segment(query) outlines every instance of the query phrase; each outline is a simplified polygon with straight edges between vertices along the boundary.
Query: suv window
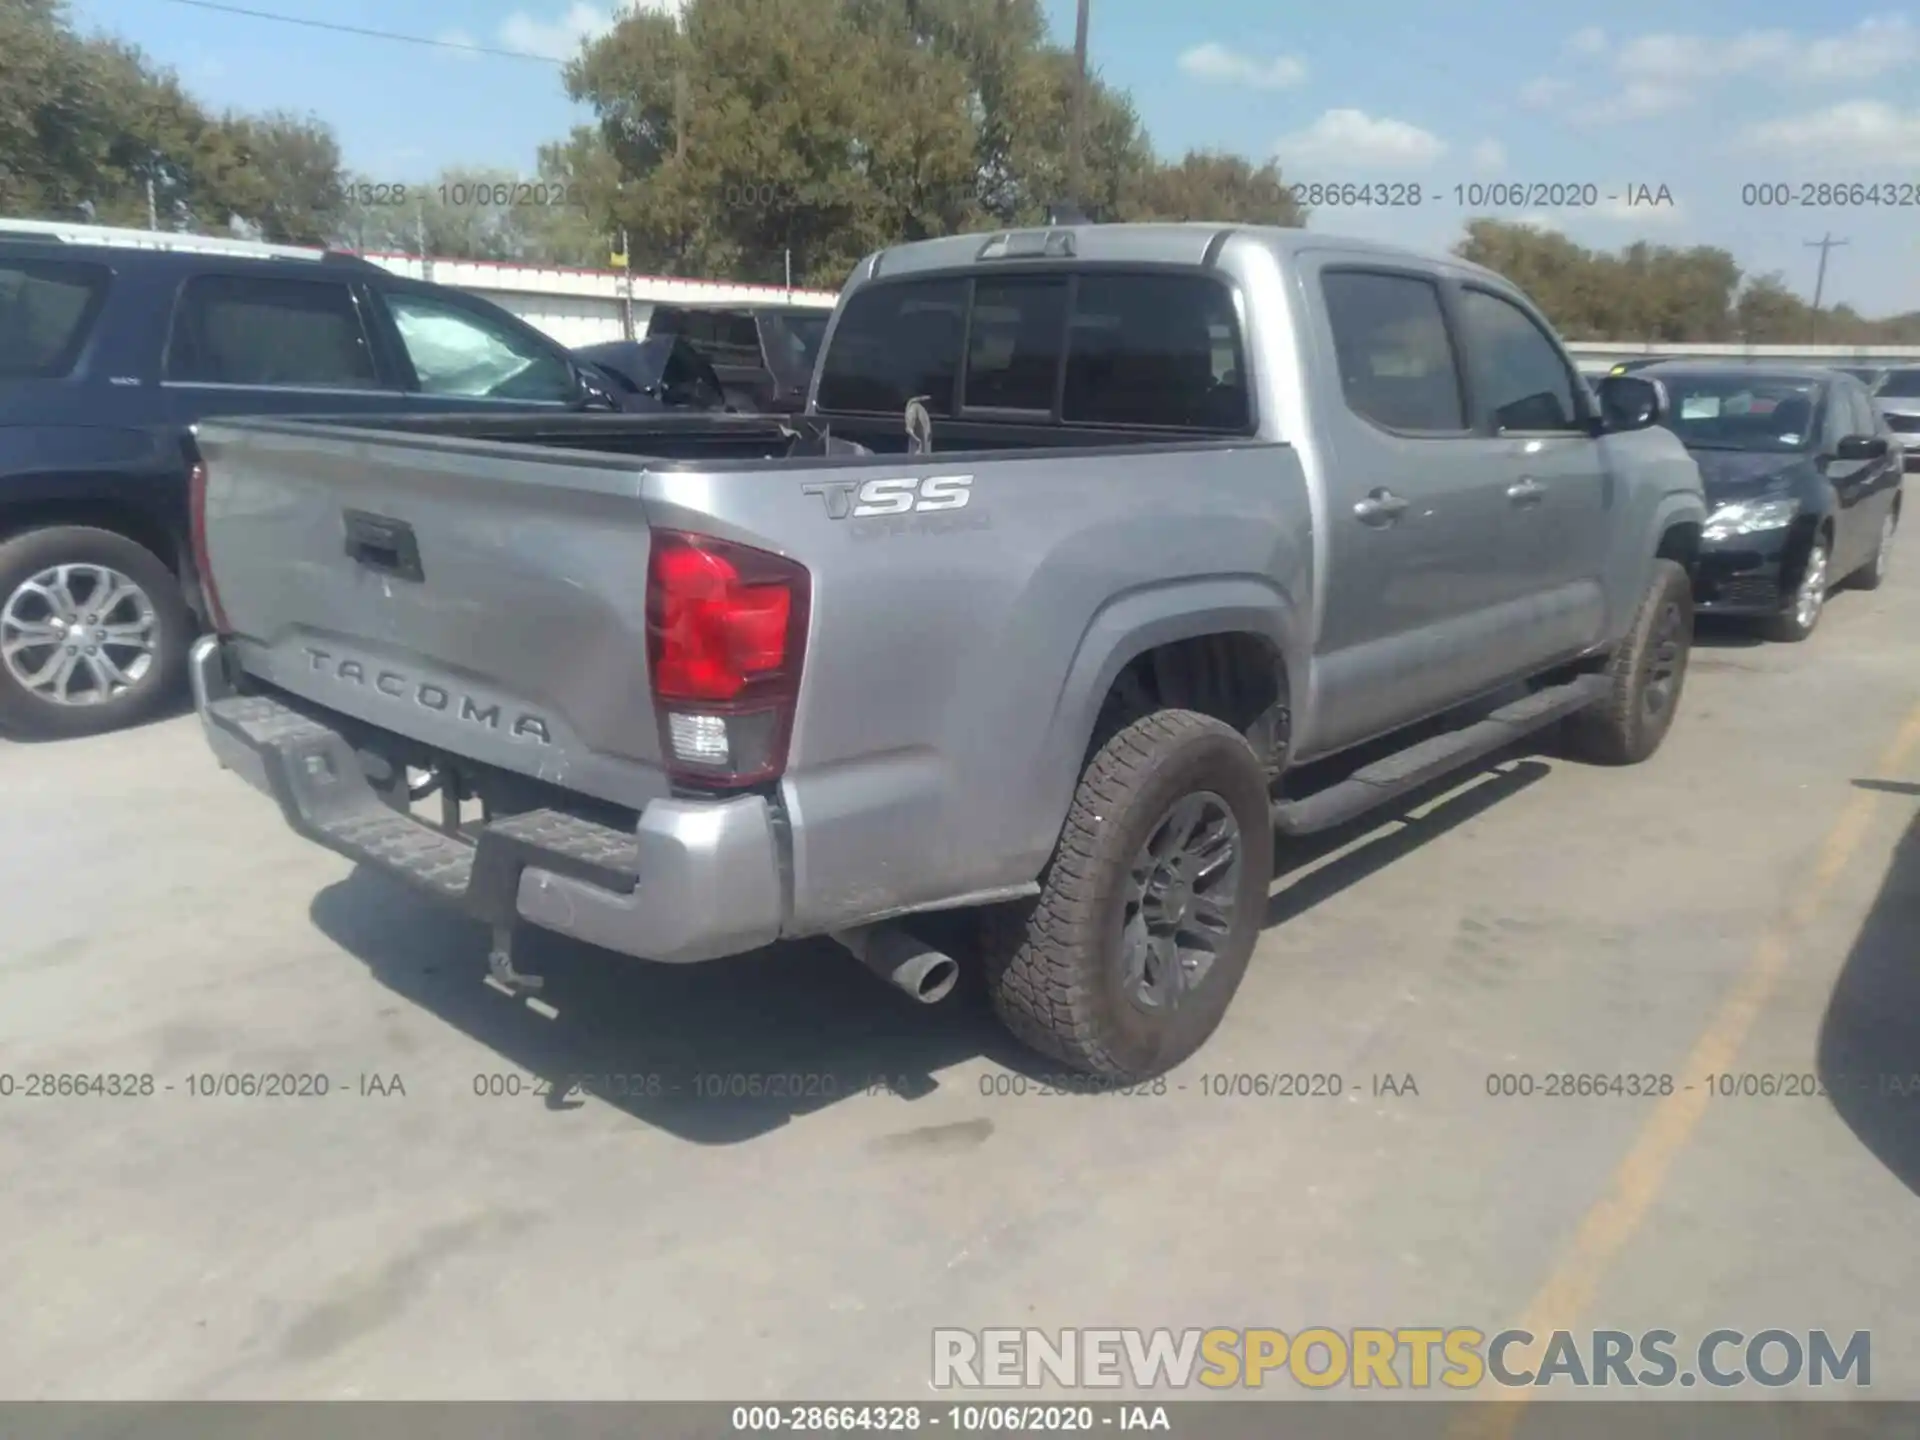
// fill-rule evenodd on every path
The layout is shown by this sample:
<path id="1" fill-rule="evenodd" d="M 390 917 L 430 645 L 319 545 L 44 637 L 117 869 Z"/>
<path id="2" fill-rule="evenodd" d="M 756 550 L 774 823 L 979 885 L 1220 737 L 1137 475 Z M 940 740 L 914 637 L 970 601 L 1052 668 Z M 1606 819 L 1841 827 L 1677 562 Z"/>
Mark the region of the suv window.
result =
<path id="1" fill-rule="evenodd" d="M 846 305 L 824 356 L 817 402 L 822 410 L 900 413 L 914 396 L 926 396 L 930 415 L 951 417 L 963 335 L 969 284 L 962 280 L 877 283 L 858 289 Z"/>
<path id="2" fill-rule="evenodd" d="M 1882 380 L 1875 392 L 1878 397 L 1907 399 L 1920 397 L 1920 368 L 1904 368 L 1890 371 Z"/>
<path id="3" fill-rule="evenodd" d="M 110 276 L 103 266 L 68 261 L 0 260 L 0 377 L 53 379 L 66 376 L 76 363 L 102 305 Z"/>
<path id="4" fill-rule="evenodd" d="M 564 402 L 576 393 L 573 366 L 555 349 L 501 320 L 440 297 L 400 291 L 384 296 L 422 390 L 431 395 L 510 400 Z"/>
<path id="5" fill-rule="evenodd" d="M 1251 410 L 1235 310 L 1230 292 L 1215 280 L 1197 276 L 1086 273 L 1079 277 L 1069 333 L 1062 415 L 1065 422 L 1238 431 L 1250 424 Z"/>
<path id="6" fill-rule="evenodd" d="M 383 388 L 351 291 L 345 283 L 212 274 L 192 277 L 180 291 L 168 344 L 164 373 L 170 381 L 212 384 L 354 389 Z"/>
<path id="7" fill-rule="evenodd" d="M 1412 433 L 1458 433 L 1468 428 L 1458 372 L 1437 285 L 1427 278 L 1370 271 L 1336 270 L 1322 275 L 1322 290 L 1335 343 L 1345 401 L 1351 410 L 1385 428 Z"/>
<path id="8" fill-rule="evenodd" d="M 1468 348 L 1476 363 L 1476 372 L 1487 391 L 1484 400 L 1496 430 L 1528 432 L 1579 430 L 1583 426 L 1576 403 L 1572 372 L 1554 343 L 1527 312 L 1504 297 L 1474 287 L 1463 290 L 1462 313 Z"/>
<path id="9" fill-rule="evenodd" d="M 1052 414 L 1060 368 L 1066 317 L 1066 282 L 1064 277 L 1015 277 L 976 282 L 968 332 L 968 349 L 962 393 L 965 408 L 1009 409 Z"/>

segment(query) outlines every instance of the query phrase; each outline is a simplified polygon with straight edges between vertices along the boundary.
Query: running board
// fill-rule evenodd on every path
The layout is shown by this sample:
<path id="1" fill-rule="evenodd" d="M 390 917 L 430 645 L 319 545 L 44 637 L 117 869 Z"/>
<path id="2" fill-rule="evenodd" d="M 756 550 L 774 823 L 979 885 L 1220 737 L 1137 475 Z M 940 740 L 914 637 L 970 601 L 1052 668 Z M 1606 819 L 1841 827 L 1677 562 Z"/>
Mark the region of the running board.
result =
<path id="1" fill-rule="evenodd" d="M 1567 683 L 1536 691 L 1499 709 L 1472 725 L 1421 741 L 1358 770 L 1347 779 L 1300 800 L 1275 800 L 1271 813 L 1276 831 L 1293 837 L 1331 830 L 1604 699 L 1611 683 L 1606 675 L 1583 675 Z"/>

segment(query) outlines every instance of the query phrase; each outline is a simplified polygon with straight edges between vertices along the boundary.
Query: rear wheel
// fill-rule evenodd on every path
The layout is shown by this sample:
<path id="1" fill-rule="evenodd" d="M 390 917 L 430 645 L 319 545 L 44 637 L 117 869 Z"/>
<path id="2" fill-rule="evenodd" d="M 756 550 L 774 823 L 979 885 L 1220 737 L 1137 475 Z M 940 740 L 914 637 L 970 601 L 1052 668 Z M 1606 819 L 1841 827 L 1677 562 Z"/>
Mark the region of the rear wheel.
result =
<path id="1" fill-rule="evenodd" d="M 1816 536 L 1807 557 L 1792 600 L 1787 609 L 1765 623 L 1763 629 L 1767 638 L 1782 643 L 1799 643 L 1809 638 L 1816 628 L 1823 613 L 1829 589 L 1832 585 L 1830 536 L 1823 530 Z"/>
<path id="2" fill-rule="evenodd" d="M 1627 637 L 1610 658 L 1605 672 L 1611 686 L 1605 699 L 1568 719 L 1564 727 L 1565 748 L 1575 757 L 1601 764 L 1624 765 L 1644 761 L 1659 748 L 1674 720 L 1684 684 L 1693 631 L 1693 599 L 1691 578 L 1677 562 L 1661 559 L 1654 562 L 1652 575 Z"/>
<path id="3" fill-rule="evenodd" d="M 174 576 L 154 554 L 120 534 L 90 527 L 58 526 L 27 532 L 0 544 L 0 727 L 30 738 L 74 737 L 111 731 L 152 717 L 166 705 L 183 682 L 192 624 Z"/>
<path id="4" fill-rule="evenodd" d="M 1193 1055 L 1217 1028 L 1244 974 L 1261 926 L 1274 861 L 1268 777 L 1246 738 L 1217 720 L 1189 711 L 1161 710 L 1126 726 L 1102 745 L 1085 768 L 1037 902 L 989 910 L 982 920 L 988 990 L 997 1014 L 1013 1034 L 1036 1050 L 1080 1072 L 1116 1082 L 1138 1081 L 1161 1073 Z"/>

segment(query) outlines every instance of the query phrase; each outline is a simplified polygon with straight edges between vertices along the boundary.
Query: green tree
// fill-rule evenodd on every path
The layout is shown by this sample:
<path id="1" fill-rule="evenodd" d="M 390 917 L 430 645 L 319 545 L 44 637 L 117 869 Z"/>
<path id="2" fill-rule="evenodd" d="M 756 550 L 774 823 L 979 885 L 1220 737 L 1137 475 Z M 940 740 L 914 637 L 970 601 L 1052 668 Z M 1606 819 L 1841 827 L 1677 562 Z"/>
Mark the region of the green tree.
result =
<path id="1" fill-rule="evenodd" d="M 82 36 L 74 30 L 63 0 L 0 0 L 0 206 L 13 213 L 112 224 L 175 227 L 225 229 L 230 224 L 275 240 L 312 240 L 325 234 L 340 204 L 339 151 L 329 129 L 317 120 L 280 115 L 211 117 L 172 72 L 151 62 L 139 49 L 107 36 Z"/>
<path id="2" fill-rule="evenodd" d="M 1273 161 L 1257 167 L 1244 157 L 1214 152 L 1190 152 L 1177 163 L 1150 165 L 1137 174 L 1123 199 L 1120 218 L 1128 220 L 1195 221 L 1215 220 L 1288 227 L 1304 226 L 1307 210 L 1298 204 Z"/>

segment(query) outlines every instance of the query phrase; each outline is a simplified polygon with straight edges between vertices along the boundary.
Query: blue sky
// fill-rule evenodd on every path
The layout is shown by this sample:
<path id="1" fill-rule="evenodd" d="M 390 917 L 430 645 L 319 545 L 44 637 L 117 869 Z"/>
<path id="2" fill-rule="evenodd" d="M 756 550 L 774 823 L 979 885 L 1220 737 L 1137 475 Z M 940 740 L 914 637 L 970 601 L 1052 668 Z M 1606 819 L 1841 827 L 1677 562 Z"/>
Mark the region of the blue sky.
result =
<path id="1" fill-rule="evenodd" d="M 1419 207 L 1317 209 L 1312 227 L 1440 248 L 1454 242 L 1467 215 L 1453 187 L 1494 182 L 1593 187 L 1601 203 L 1583 210 L 1521 203 L 1492 212 L 1562 229 L 1581 243 L 1611 248 L 1635 239 L 1725 245 L 1749 272 L 1780 271 L 1802 295 L 1811 295 L 1821 235 L 1850 242 L 1832 252 L 1825 296 L 1875 315 L 1920 308 L 1920 19 L 1871 5 L 1790 6 L 1783 0 L 1693 0 L 1685 6 L 1622 0 L 1586 7 L 1498 0 L 1438 8 L 1429 0 L 1348 0 L 1336 5 L 1278 7 L 1269 0 L 1202 0 L 1173 8 L 1150 0 L 1093 0 L 1090 55 L 1107 80 L 1129 89 L 1162 153 L 1207 146 L 1280 159 L 1289 180 L 1421 187 Z M 137 42 L 211 105 L 312 111 L 335 126 L 350 165 L 381 178 L 415 178 L 455 163 L 530 168 L 537 145 L 583 118 L 564 98 L 553 64 L 467 55 L 206 11 L 168 0 L 75 0 L 78 21 Z M 553 0 L 233 0 L 252 10 L 558 56 L 612 21 L 613 4 Z M 1778 207 L 1743 203 L 1743 185 L 1855 183 L 1882 187 L 1879 204 Z M 1665 187 L 1673 203 L 1626 208 L 1628 186 Z M 1056 35 L 1071 43 L 1073 0 L 1048 0 Z"/>

